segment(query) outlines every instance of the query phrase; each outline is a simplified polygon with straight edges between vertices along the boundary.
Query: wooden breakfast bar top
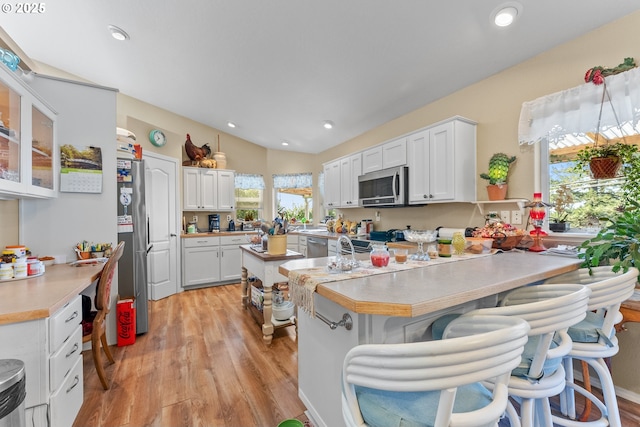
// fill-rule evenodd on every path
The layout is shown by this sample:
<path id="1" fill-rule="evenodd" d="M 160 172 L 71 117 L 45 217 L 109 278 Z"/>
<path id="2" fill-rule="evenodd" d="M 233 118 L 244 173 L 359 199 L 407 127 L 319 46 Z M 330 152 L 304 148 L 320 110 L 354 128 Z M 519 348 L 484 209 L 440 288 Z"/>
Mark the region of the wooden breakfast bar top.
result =
<path id="1" fill-rule="evenodd" d="M 93 281 L 97 279 L 105 263 L 99 263 L 74 267 L 66 263 L 46 267 L 45 273 L 39 276 L 17 280 L 0 281 L 0 325 L 40 319 L 49 317 L 88 287 Z"/>
<path id="2" fill-rule="evenodd" d="M 506 291 L 570 271 L 577 269 L 581 261 L 575 258 L 511 251 L 488 256 L 434 265 L 408 270 L 319 284 L 316 289 L 316 293 L 355 313 L 404 317 L 415 317 Z M 287 277 L 290 271 L 323 266 L 327 265 L 327 258 L 314 258 L 289 261 L 280 265 L 279 272 Z"/>

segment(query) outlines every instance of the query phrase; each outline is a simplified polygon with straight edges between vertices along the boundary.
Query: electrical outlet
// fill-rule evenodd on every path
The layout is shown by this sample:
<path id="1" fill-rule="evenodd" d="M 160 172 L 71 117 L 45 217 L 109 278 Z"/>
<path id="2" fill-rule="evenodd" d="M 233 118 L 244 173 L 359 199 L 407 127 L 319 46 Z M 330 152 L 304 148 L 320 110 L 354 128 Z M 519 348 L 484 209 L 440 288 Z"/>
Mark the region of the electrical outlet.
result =
<path id="1" fill-rule="evenodd" d="M 226 218 L 228 222 L 231 221 L 231 215 L 227 215 Z"/>
<path id="2" fill-rule="evenodd" d="M 506 210 L 504 210 L 500 212 L 500 217 L 503 223 L 510 224 L 511 222 L 511 218 L 510 211 Z"/>
<path id="3" fill-rule="evenodd" d="M 512 211 L 511 214 L 511 224 L 516 225 L 521 225 L 522 223 L 522 218 L 523 212 L 520 210 L 516 210 L 518 211 Z"/>
<path id="4" fill-rule="evenodd" d="M 192 218 L 192 222 L 193 222 L 197 223 L 198 221 L 198 216 L 194 215 Z"/>
<path id="5" fill-rule="evenodd" d="M 376 211 L 375 216 L 375 221 L 379 222 L 381 219 L 380 211 Z"/>

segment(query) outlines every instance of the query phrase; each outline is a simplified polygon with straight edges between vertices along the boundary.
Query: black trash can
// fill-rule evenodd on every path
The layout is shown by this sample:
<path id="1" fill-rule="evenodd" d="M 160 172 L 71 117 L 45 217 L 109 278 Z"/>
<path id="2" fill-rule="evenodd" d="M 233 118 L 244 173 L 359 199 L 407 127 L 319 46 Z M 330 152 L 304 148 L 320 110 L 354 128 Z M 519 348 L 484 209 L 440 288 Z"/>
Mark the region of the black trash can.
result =
<path id="1" fill-rule="evenodd" d="M 0 427 L 25 427 L 25 414 L 24 403 L 26 395 L 26 385 L 24 364 L 21 360 L 13 359 L 0 359 Z"/>

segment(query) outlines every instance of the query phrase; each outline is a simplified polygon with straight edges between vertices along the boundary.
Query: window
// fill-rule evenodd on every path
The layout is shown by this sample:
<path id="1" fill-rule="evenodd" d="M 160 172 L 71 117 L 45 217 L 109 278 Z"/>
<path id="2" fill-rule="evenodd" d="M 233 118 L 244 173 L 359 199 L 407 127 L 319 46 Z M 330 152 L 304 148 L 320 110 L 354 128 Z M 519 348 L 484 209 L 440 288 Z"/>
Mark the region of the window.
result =
<path id="1" fill-rule="evenodd" d="M 571 222 L 571 232 L 596 232 L 599 228 L 599 218 L 614 216 L 624 198 L 627 180 L 622 176 L 606 179 L 594 179 L 590 174 L 578 174 L 575 169 L 578 150 L 589 146 L 620 143 L 637 146 L 640 141 L 640 88 L 640 69 L 634 68 L 628 71 L 606 77 L 604 84 L 596 85 L 590 82 L 576 87 L 539 98 L 533 101 L 523 103 L 519 125 L 519 144 L 536 144 L 540 154 L 536 158 L 535 170 L 541 174 L 535 179 L 540 185 L 544 198 L 552 204 L 549 214 L 551 220 L 560 220 L 566 214 L 565 220 Z M 625 171 L 627 177 L 636 172 Z"/>
<path id="2" fill-rule="evenodd" d="M 274 198 L 277 212 L 282 214 L 287 218 L 296 220 L 304 223 L 313 221 L 313 198 L 312 173 L 301 173 L 299 174 L 293 174 L 273 175 L 274 183 Z"/>
<path id="3" fill-rule="evenodd" d="M 237 219 L 248 221 L 256 220 L 262 218 L 263 204 L 264 182 L 263 175 L 235 174 L 235 192 L 236 214 Z"/>

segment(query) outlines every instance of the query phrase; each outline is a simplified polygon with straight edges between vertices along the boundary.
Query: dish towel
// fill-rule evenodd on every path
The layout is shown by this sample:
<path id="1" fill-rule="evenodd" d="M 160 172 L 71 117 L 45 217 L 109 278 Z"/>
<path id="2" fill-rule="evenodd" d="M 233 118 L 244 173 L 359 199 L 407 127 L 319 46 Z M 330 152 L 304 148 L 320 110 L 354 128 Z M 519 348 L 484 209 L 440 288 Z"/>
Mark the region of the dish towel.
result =
<path id="1" fill-rule="evenodd" d="M 493 255 L 497 252 L 494 248 L 490 253 L 482 254 L 472 254 L 454 255 L 451 257 L 441 257 L 432 259 L 428 261 L 421 261 L 409 260 L 404 264 L 398 264 L 391 260 L 386 268 L 373 267 L 370 260 L 360 261 L 360 267 L 348 272 L 332 272 L 326 267 L 317 267 L 290 271 L 288 277 L 291 300 L 299 307 L 313 318 L 315 317 L 314 300 L 314 295 L 317 285 L 325 283 L 360 278 L 373 275 L 394 273 L 399 271 L 408 270 L 419 268 L 426 268 L 430 266 L 452 262 L 460 261 Z M 335 257 L 328 257 L 331 260 Z"/>

